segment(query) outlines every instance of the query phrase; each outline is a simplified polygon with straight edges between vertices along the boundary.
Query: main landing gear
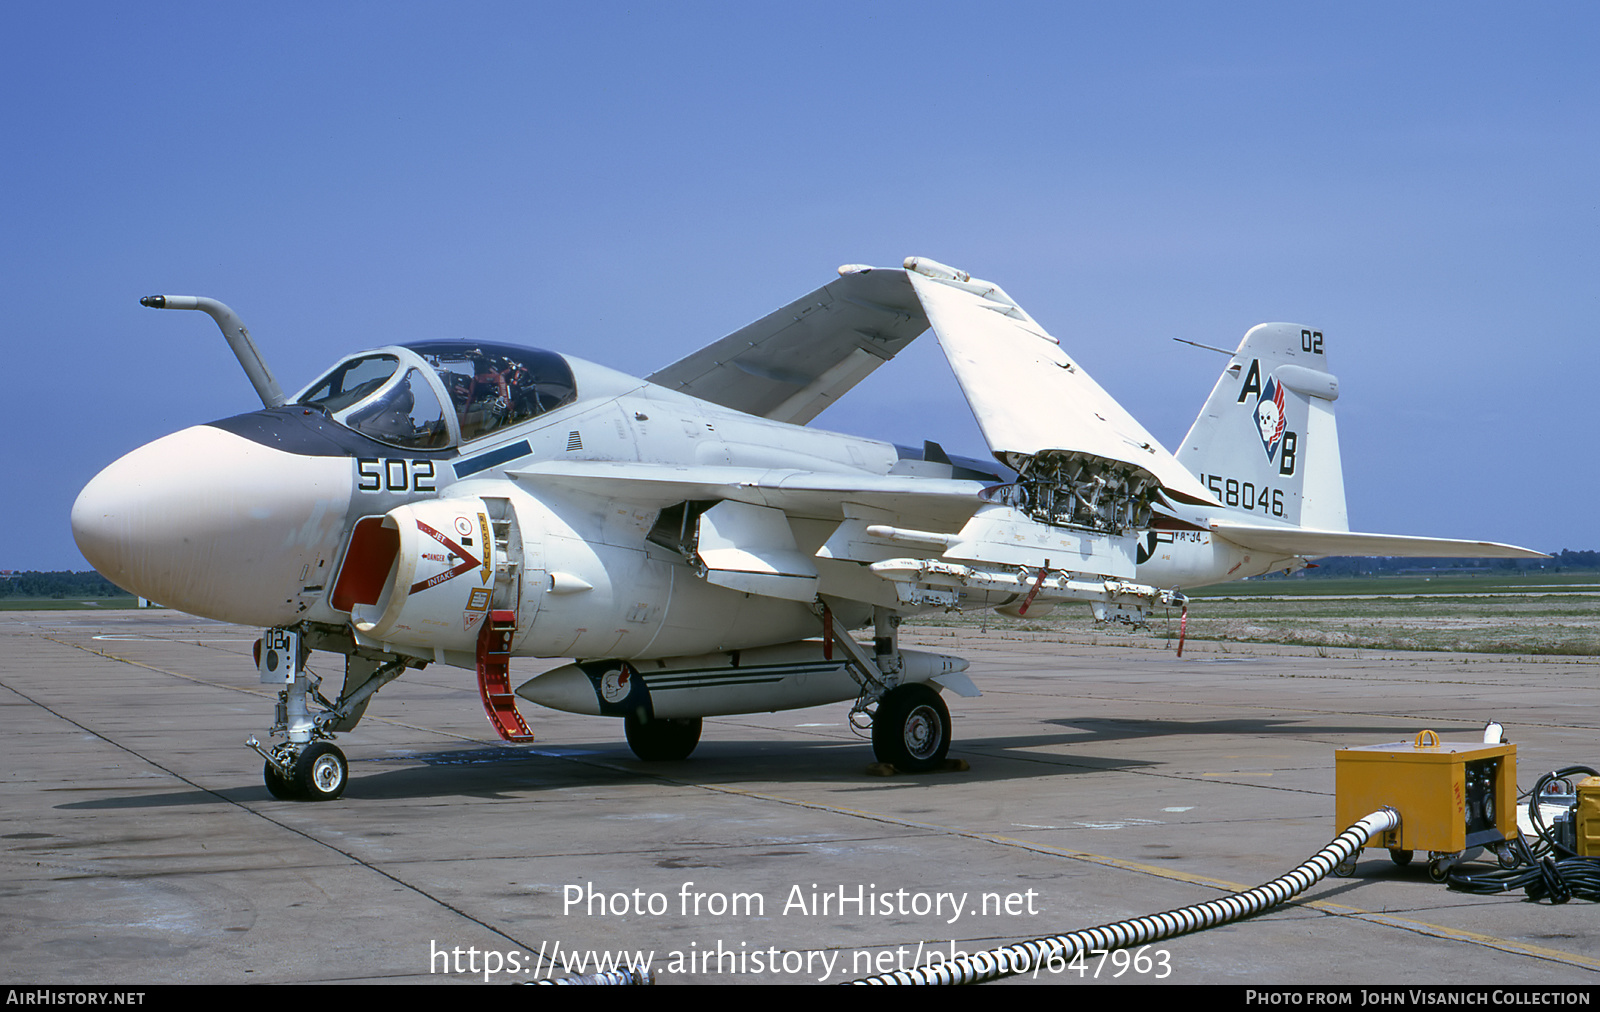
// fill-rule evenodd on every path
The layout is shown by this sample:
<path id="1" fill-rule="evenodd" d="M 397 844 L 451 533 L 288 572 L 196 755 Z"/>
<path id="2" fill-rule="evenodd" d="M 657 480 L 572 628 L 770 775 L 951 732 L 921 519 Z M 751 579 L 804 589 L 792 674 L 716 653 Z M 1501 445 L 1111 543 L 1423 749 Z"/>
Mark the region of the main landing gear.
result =
<path id="1" fill-rule="evenodd" d="M 847 633 L 835 635 L 831 610 L 825 603 L 818 609 L 823 620 L 825 651 L 841 647 L 849 670 L 863 689 L 851 714 L 852 725 L 862 730 L 858 717 L 865 714 L 869 719 L 875 759 L 905 773 L 923 773 L 945 768 L 947 754 L 951 741 L 950 714 L 937 689 L 923 682 L 899 683 L 905 664 L 898 646 L 899 616 L 881 607 L 874 607 L 874 649 L 871 655 Z"/>
<path id="2" fill-rule="evenodd" d="M 879 762 L 890 764 L 903 772 L 927 772 L 943 767 L 951 740 L 949 712 L 939 693 L 926 684 L 914 683 L 891 688 L 879 701 L 871 725 L 874 753 Z"/>
<path id="3" fill-rule="evenodd" d="M 625 733 L 629 746 L 638 758 L 645 761 L 673 761 L 686 759 L 697 746 L 702 730 L 702 719 L 698 717 L 679 719 L 645 719 L 635 713 L 629 713 L 624 718 Z"/>

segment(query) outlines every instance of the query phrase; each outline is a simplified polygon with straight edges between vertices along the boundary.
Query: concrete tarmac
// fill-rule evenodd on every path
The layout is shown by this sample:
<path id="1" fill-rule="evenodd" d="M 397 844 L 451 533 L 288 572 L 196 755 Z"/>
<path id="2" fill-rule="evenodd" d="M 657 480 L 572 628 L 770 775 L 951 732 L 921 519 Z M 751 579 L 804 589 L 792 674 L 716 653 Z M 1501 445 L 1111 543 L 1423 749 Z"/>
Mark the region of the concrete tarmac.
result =
<path id="1" fill-rule="evenodd" d="M 258 684 L 249 651 L 258 631 L 158 611 L 0 612 L 0 971 L 10 983 L 503 983 L 563 974 L 580 959 L 648 954 L 659 983 L 835 983 L 898 967 L 1209 900 L 1285 873 L 1334 837 L 1334 749 L 1408 739 L 1426 727 L 1448 740 L 1478 740 L 1486 720 L 1500 720 L 1517 746 L 1521 788 L 1557 765 L 1600 765 L 1596 659 L 1302 650 L 1288 647 L 1190 644 L 1184 658 L 1108 634 L 1096 644 L 1046 642 L 1035 634 L 906 629 L 904 644 L 969 656 L 982 699 L 948 696 L 963 773 L 870 776 L 871 747 L 846 724 L 848 705 L 708 720 L 699 750 L 686 762 L 646 764 L 631 756 L 618 721 L 522 707 L 539 740 L 522 748 L 501 745 L 483 715 L 472 672 L 434 666 L 385 687 L 356 731 L 340 737 L 353 777 L 343 798 L 330 804 L 275 801 L 262 784 L 260 758 L 241 743 L 271 725 L 272 694 Z M 1592 902 L 1531 903 L 1520 892 L 1476 897 L 1430 882 L 1421 861 L 1401 870 L 1380 850 L 1366 850 L 1353 878 L 1327 878 L 1279 910 L 1132 953 L 1039 973 L 1038 984 L 1600 985 L 1600 912 Z M 343 664 L 319 653 L 311 662 L 336 692 Z M 513 685 L 541 669 L 540 662 L 517 662 Z"/>

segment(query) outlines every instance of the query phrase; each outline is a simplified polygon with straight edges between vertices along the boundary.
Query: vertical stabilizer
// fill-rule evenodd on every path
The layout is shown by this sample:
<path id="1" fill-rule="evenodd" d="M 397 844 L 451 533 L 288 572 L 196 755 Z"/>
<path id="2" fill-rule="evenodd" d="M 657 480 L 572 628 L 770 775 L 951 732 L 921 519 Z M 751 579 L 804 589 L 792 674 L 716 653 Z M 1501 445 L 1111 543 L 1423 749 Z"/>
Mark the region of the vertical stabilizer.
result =
<path id="1" fill-rule="evenodd" d="M 1344 531 L 1348 524 L 1334 408 L 1339 382 L 1327 369 L 1322 332 L 1294 324 L 1270 323 L 1253 327 L 1240 343 L 1175 456 L 1224 504 L 1261 518 L 1286 521 L 1303 527 Z"/>

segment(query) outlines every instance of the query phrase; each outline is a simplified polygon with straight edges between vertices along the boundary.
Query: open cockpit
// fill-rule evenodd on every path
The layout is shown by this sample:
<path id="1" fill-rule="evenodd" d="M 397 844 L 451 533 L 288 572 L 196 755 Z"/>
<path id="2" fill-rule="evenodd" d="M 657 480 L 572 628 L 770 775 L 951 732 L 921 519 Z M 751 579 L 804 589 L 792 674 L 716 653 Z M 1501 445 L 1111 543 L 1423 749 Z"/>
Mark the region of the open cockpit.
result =
<path id="1" fill-rule="evenodd" d="M 494 343 L 463 341 L 435 341 L 379 349 L 346 357 L 294 398 L 294 404 L 319 409 L 335 422 L 379 442 L 406 449 L 442 449 L 479 439 L 577 400 L 574 372 L 564 357 L 549 351 Z"/>

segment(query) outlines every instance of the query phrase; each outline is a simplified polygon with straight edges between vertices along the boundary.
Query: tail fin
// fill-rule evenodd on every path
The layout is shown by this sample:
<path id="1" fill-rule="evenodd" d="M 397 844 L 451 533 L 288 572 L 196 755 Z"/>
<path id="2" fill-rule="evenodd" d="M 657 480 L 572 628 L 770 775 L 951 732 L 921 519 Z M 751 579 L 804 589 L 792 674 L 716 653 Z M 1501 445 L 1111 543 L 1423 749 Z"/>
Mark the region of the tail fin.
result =
<path id="1" fill-rule="evenodd" d="M 1297 325 L 1274 323 L 1255 326 L 1245 335 L 1175 456 L 1224 504 L 1259 516 L 1324 530 L 1346 531 L 1348 522 L 1333 401 L 1338 397 L 1338 380 L 1327 371 L 1322 332 Z"/>

